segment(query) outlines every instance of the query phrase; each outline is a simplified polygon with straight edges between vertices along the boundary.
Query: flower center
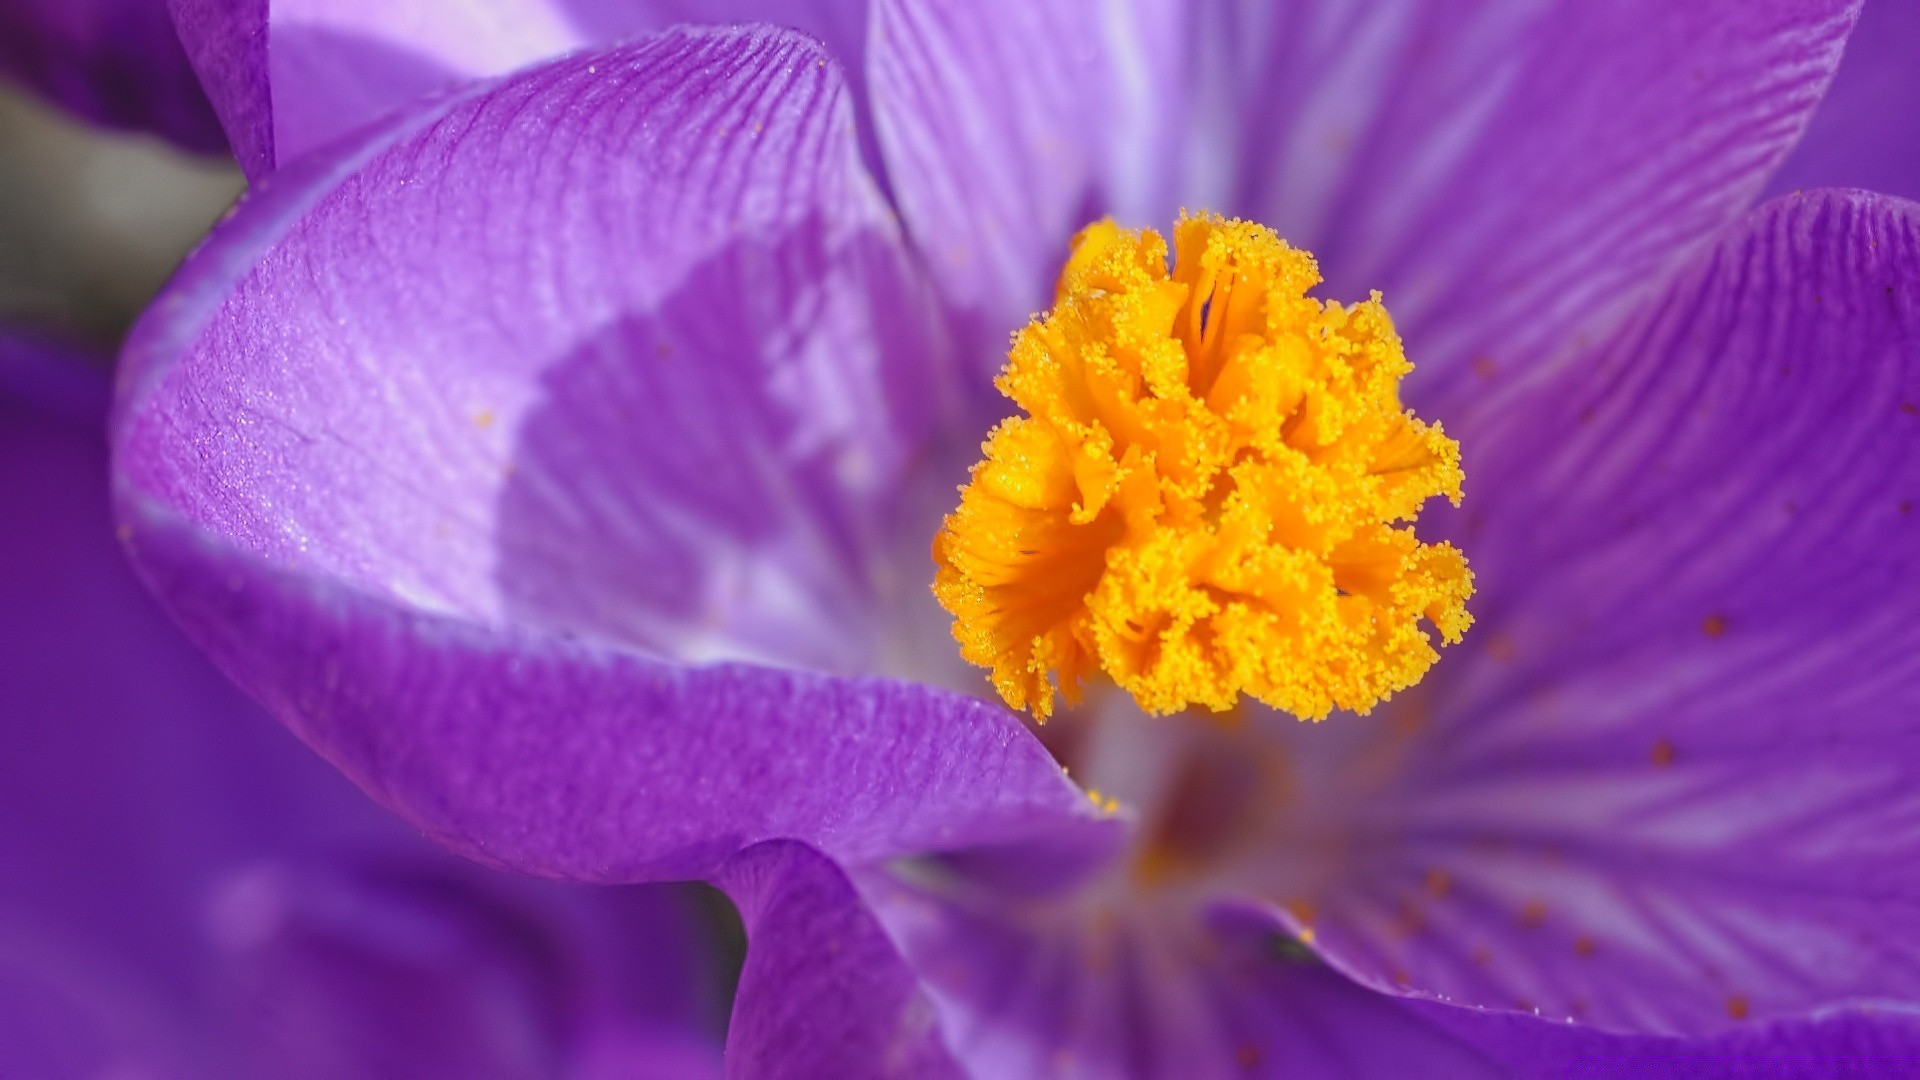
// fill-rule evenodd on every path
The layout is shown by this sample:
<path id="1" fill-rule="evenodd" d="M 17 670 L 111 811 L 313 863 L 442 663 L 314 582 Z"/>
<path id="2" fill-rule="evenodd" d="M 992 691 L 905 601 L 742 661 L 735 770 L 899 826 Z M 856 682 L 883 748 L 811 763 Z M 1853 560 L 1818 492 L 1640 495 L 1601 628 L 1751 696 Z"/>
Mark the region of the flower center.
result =
<path id="1" fill-rule="evenodd" d="M 1438 658 L 1423 619 L 1453 644 L 1470 624 L 1471 573 L 1457 548 L 1418 541 L 1409 523 L 1426 499 L 1442 494 L 1458 505 L 1462 478 L 1457 444 L 1399 404 L 1398 383 L 1411 369 L 1378 294 L 1350 307 L 1306 296 L 1320 280 L 1314 260 L 1257 223 L 1184 215 L 1175 228 L 1176 263 L 1169 275 L 1163 238 L 1098 221 L 1078 234 L 1051 308 L 1019 332 L 996 386 L 1025 412 L 994 428 L 955 509 L 934 541 L 935 595 L 950 614 L 963 657 L 986 668 L 1003 699 L 1046 720 L 1056 687 L 1073 704 L 1087 680 L 1102 671 L 1150 713 L 1232 708 L 1243 694 L 1300 717 L 1322 719 L 1334 708 L 1362 711 L 1419 680 Z"/>

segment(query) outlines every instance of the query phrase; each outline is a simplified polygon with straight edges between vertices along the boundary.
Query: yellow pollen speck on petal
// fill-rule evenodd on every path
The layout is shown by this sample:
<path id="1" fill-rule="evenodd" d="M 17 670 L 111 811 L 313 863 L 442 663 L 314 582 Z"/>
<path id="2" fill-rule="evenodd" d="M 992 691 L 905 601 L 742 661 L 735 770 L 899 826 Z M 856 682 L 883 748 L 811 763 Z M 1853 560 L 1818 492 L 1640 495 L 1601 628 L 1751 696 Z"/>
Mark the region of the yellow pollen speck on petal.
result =
<path id="1" fill-rule="evenodd" d="M 963 657 L 991 671 L 992 684 L 1009 704 L 1047 719 L 1056 691 L 1075 704 L 1088 681 L 1103 673 L 1151 713 L 1232 709 L 1244 695 L 1304 718 L 1321 719 L 1337 708 L 1362 712 L 1421 679 L 1438 658 L 1436 642 L 1456 643 L 1468 627 L 1472 578 L 1460 550 L 1416 538 L 1411 519 L 1435 495 L 1460 503 L 1462 478 L 1458 445 L 1401 405 L 1398 385 L 1412 369 L 1378 293 L 1351 306 L 1306 295 L 1321 280 L 1314 260 L 1258 224 L 1187 215 L 1175 227 L 1173 268 L 1162 236 L 1101 221 L 1082 231 L 1058 281 L 1054 306 L 1018 333 L 997 387 L 1023 411 L 995 428 L 933 547 L 936 598 L 951 613 Z"/>

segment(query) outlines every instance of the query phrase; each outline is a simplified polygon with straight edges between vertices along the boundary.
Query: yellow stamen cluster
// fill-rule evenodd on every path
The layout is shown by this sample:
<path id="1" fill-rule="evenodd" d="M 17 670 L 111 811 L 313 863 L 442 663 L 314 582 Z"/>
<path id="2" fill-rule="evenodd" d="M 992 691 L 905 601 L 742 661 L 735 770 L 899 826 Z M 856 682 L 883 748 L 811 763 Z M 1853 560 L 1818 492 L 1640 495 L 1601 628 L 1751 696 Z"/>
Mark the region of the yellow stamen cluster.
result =
<path id="1" fill-rule="evenodd" d="M 1378 294 L 1351 307 L 1306 296 L 1320 280 L 1314 260 L 1258 224 L 1191 215 L 1177 223 L 1172 274 L 1163 238 L 1101 221 L 1082 231 L 1058 283 L 1055 306 L 1019 332 L 997 387 L 1025 412 L 998 425 L 934 544 L 936 598 L 955 618 L 954 634 L 967 661 L 986 667 L 1004 700 L 1044 720 L 1052 712 L 1053 679 L 1071 704 L 1094 672 L 1103 671 L 1150 713 L 1232 708 L 1242 693 L 1298 716 L 1320 720 L 1336 707 L 1361 711 L 1419 680 L 1438 658 L 1422 619 L 1453 644 L 1470 624 L 1471 573 L 1457 548 L 1420 542 L 1406 523 L 1435 494 L 1460 502 L 1462 475 L 1457 444 L 1401 407 L 1397 386 L 1411 368 Z"/>

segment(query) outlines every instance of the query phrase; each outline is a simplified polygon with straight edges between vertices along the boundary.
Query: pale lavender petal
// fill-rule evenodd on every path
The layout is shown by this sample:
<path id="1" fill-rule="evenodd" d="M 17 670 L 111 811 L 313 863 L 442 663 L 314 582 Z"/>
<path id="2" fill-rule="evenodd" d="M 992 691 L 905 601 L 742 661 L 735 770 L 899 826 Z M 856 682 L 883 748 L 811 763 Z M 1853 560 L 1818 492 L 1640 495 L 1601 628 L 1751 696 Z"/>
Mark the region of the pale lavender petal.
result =
<path id="1" fill-rule="evenodd" d="M 858 158 L 844 91 L 826 54 L 794 34 L 683 31 L 576 58 L 435 104 L 347 153 L 280 176 L 196 256 L 129 342 L 116 436 L 119 505 L 137 564 L 169 609 L 233 677 L 377 798 L 457 849 L 494 864 L 599 881 L 702 876 L 747 843 L 793 836 L 849 861 L 973 843 L 1091 818 L 1090 808 L 1013 716 L 995 706 L 928 688 L 817 673 L 861 669 L 875 648 L 867 552 L 889 540 L 888 505 L 933 418 L 942 369 L 934 316 Z"/>
<path id="2" fill-rule="evenodd" d="M 1328 278 L 1322 294 L 1350 301 L 1381 288 L 1417 366 L 1416 391 L 1450 423 L 1449 407 L 1491 372 L 1511 374 L 1571 346 L 1580 330 L 1657 284 L 1687 253 L 1741 215 L 1802 130 L 1835 66 L 1858 4 L 1853 0 L 1556 2 L 1236 3 L 1226 0 L 1201 39 L 1229 56 L 1212 109 L 1234 133 L 1216 191 L 1201 190 L 1198 201 L 1262 220 L 1317 255 Z"/>
<path id="3" fill-rule="evenodd" d="M 959 1077 L 965 1074 L 944 1045 L 933 1008 L 919 984 L 844 873 L 828 859 L 802 844 L 779 840 L 745 850 L 728 863 L 718 880 L 739 907 L 750 940 L 728 1035 L 727 1061 L 734 1075 L 775 1078 L 844 1076 L 918 1078 Z"/>
<path id="4" fill-rule="evenodd" d="M 164 0 L 6 0 L 0 3 L 0 78 L 17 83 L 81 117 L 107 125 L 153 132 L 193 152 L 216 153 L 226 148 L 221 129 L 170 22 Z"/>
<path id="5" fill-rule="evenodd" d="M 1285 845 L 1317 856 L 1330 881 L 1312 901 L 1322 953 L 1375 986 L 1629 1029 L 1694 1033 L 1848 1002 L 1920 999 L 1920 948 L 1900 929 L 1920 918 L 1920 726 L 1919 593 L 1920 561 L 1920 207 L 1865 194 L 1814 193 L 1771 203 L 1705 253 L 1661 298 L 1582 360 L 1488 406 L 1459 427 L 1470 485 L 1462 542 L 1481 584 L 1467 653 L 1447 659 L 1418 691 L 1373 717 L 1283 728 L 1299 757 L 1301 834 Z"/>
<path id="6" fill-rule="evenodd" d="M 1920 1013 L 1906 1008 L 1866 1008 L 1833 1011 L 1812 1017 L 1753 1025 L 1701 1039 L 1613 1034 L 1590 1028 L 1518 1016 L 1487 1014 L 1427 1003 L 1409 1003 L 1410 1010 L 1502 1063 L 1511 1075 L 1526 1077 L 1599 1077 L 1624 1075 L 1655 1080 L 1689 1080 L 1706 1077 L 1882 1078 L 1893 1080 L 1920 1072 Z"/>
<path id="7" fill-rule="evenodd" d="M 1432 396 L 1459 392 L 1477 371 L 1515 370 L 1563 347 L 1580 328 L 1616 309 L 1744 210 L 1799 133 L 1835 66 L 1857 5 L 1852 1 L 1582 4 L 1216 2 L 1188 5 L 897 3 L 876 8 L 872 88 L 888 167 L 908 228 L 965 321 L 968 341 L 991 351 L 1045 298 L 1072 230 L 1101 213 L 1164 228 L 1181 204 L 1260 219 L 1321 258 L 1331 296 L 1355 300 L 1383 288 Z"/>
<path id="8" fill-rule="evenodd" d="M 760 22 L 802 30 L 819 37 L 847 66 L 858 69 L 864 44 L 866 0 L 493 0 L 487 3 L 448 4 L 440 0 L 169 0 L 188 48 L 250 175 L 254 179 L 425 95 L 468 81 L 502 74 L 584 48 L 609 45 L 678 23 L 722 24 Z"/>
<path id="9" fill-rule="evenodd" d="M 908 228 L 956 314 L 962 336 L 983 373 L 999 366 L 1009 334 L 1046 303 L 1073 231 L 1110 209 L 1132 218 L 1167 210 L 1180 162 L 1167 153 L 1185 95 L 1177 76 L 1184 33 L 1177 4 L 1160 0 L 1115 5 L 1089 0 L 875 0 L 869 69 L 874 112 L 887 172 Z"/>
<path id="10" fill-rule="evenodd" d="M 1488 1012 L 1376 993 L 1322 965 L 1308 946 L 1277 929 L 1266 909 L 1221 905 L 1197 919 L 1191 893 L 1133 889 L 1122 877 L 1077 894 L 1036 899 L 988 889 L 938 864 L 861 874 L 861 891 L 923 984 L 953 1054 L 974 1076 L 1395 1078 L 1550 1077 L 1618 1074 L 1669 1076 L 1776 1074 L 1900 1076 L 1920 1060 L 1920 1011 L 1866 1008 L 1749 1027 L 1704 1039 L 1622 1035 L 1513 1013 Z"/>
<path id="11" fill-rule="evenodd" d="M 1186 896 L 1135 890 L 1125 880 L 1126 871 L 1092 889 L 1043 897 L 1010 895 L 935 864 L 862 874 L 861 889 L 936 1006 L 947 1044 L 974 1076 L 1180 1077 L 1277 1076 L 1299 1077 L 1498 1076 L 1503 1072 L 1459 1037 L 1438 1030 L 1399 1001 L 1348 982 L 1260 919 L 1231 915 L 1206 920 Z"/>
<path id="12" fill-rule="evenodd" d="M 1850 36 L 1840 69 L 1803 139 L 1769 184 L 1770 194 L 1781 194 L 1821 187 L 1858 187 L 1907 198 L 1920 198 L 1920 63 L 1920 5 L 1907 0 L 1868 0 L 1854 33 Z"/>

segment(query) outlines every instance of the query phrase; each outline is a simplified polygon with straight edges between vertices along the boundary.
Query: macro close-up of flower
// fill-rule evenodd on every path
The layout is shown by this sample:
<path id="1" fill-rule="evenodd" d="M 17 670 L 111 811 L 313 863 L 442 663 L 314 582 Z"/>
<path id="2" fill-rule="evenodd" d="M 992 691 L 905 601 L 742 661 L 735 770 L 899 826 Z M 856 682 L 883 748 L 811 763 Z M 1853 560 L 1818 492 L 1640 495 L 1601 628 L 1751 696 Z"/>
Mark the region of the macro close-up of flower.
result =
<path id="1" fill-rule="evenodd" d="M 25 328 L 0 336 L 6 476 L 25 493 L 7 521 L 5 714 L 18 896 L 0 890 L 0 1054 L 44 1076 L 1120 1077 L 1901 1076 L 1920 1068 L 1920 222 L 1920 10 L 1908 0 L 1353 2 L 1346 0 L 386 0 L 0 3 L 0 72 L 78 119 L 231 156 L 247 188 L 115 342 L 81 349 Z"/>

